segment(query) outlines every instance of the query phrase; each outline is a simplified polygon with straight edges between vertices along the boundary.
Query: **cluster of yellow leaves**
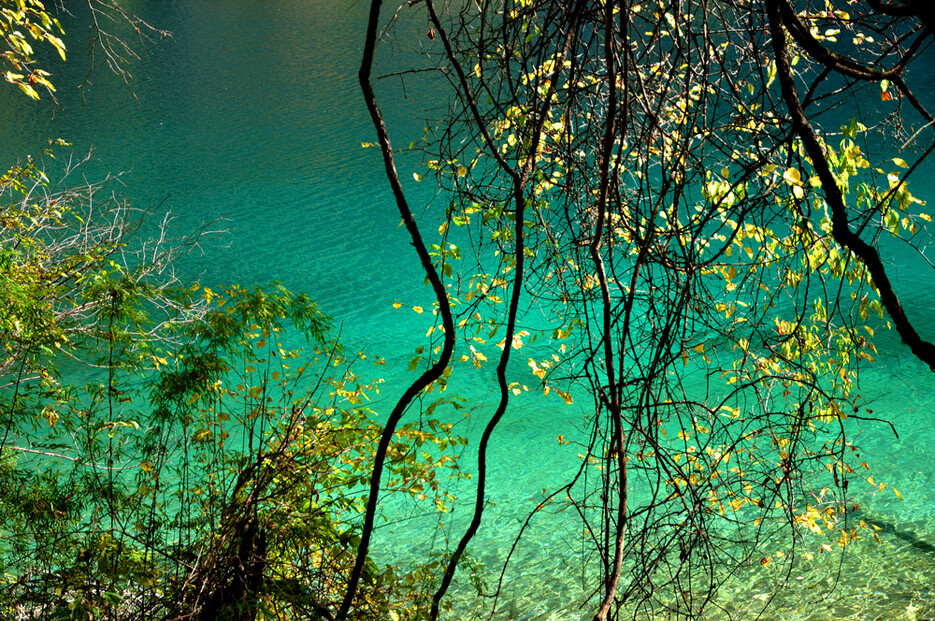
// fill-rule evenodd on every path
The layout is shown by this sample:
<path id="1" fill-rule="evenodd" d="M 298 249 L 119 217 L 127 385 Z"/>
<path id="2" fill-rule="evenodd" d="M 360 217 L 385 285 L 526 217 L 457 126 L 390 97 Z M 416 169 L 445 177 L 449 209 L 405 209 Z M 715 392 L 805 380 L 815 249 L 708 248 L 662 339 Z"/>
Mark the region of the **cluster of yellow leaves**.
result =
<path id="1" fill-rule="evenodd" d="M 60 37 L 64 32 L 58 19 L 50 15 L 40 0 L 1 0 L 0 5 L 0 36 L 7 45 L 7 50 L 0 55 L 12 68 L 4 72 L 4 80 L 17 86 L 32 99 L 39 99 L 39 93 L 35 87 L 44 87 L 50 92 L 56 90 L 48 78 L 50 74 L 46 71 L 32 66 L 35 52 L 29 40 L 47 43 L 55 49 L 64 61 L 66 53 L 64 43 Z"/>

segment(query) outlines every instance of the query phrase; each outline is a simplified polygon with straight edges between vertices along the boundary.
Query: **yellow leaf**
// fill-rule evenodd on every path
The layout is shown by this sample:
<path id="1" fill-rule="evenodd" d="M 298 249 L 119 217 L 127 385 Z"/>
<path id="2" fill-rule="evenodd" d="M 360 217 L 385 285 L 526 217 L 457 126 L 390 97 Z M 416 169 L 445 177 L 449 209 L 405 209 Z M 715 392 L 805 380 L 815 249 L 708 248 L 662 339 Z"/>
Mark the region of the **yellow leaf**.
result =
<path id="1" fill-rule="evenodd" d="M 422 307 L 420 306 L 413 306 L 413 310 L 418 314 L 422 314 L 424 312 Z"/>
<path id="2" fill-rule="evenodd" d="M 398 302 L 394 302 L 392 306 L 393 306 L 394 309 L 398 309 L 401 308 L 402 304 L 401 303 L 397 301 Z"/>
<path id="3" fill-rule="evenodd" d="M 896 157 L 898 158 L 893 158 L 892 161 L 898 166 L 903 168 L 907 168 L 908 164 L 901 158 Z"/>
<path id="4" fill-rule="evenodd" d="M 419 173 L 415 173 L 414 171 L 413 176 L 414 180 L 417 182 L 421 182 L 422 178 L 422 177 Z"/>
<path id="5" fill-rule="evenodd" d="M 801 173 L 795 168 L 788 168 L 783 174 L 783 179 L 789 183 L 797 186 L 802 184 Z"/>
<path id="6" fill-rule="evenodd" d="M 40 98 L 38 92 L 33 88 L 29 85 L 25 83 L 20 82 L 16 85 L 32 99 L 39 100 Z"/>

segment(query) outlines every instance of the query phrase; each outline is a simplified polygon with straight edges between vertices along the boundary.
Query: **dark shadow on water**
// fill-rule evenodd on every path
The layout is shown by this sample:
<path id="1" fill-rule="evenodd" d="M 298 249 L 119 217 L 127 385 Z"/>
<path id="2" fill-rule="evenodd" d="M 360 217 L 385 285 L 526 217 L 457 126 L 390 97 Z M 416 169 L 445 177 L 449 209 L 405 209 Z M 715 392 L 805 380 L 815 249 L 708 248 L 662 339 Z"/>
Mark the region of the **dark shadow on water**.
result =
<path id="1" fill-rule="evenodd" d="M 922 552 L 931 554 L 935 554 L 935 545 L 928 540 L 920 537 L 912 530 L 907 529 L 905 525 L 900 525 L 894 522 L 879 518 L 861 511 L 850 514 L 850 519 L 861 519 L 869 525 L 874 525 L 880 528 L 877 534 L 887 534 L 907 543 L 913 548 Z"/>

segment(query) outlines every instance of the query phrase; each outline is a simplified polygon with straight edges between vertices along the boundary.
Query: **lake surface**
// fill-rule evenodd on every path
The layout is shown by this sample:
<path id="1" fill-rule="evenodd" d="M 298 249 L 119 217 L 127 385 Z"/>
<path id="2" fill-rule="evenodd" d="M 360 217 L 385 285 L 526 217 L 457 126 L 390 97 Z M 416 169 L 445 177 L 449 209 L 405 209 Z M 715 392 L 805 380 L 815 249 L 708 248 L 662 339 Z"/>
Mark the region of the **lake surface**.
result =
<path id="1" fill-rule="evenodd" d="M 428 316 L 393 310 L 392 303 L 427 304 L 431 300 L 385 181 L 378 152 L 360 145 L 375 138 L 356 81 L 367 3 L 323 1 L 172 0 L 128 3 L 150 22 L 173 33 L 171 39 L 149 42 L 129 67 L 134 76 L 129 89 L 115 76 L 100 69 L 79 89 L 87 73 L 82 18 L 64 19 L 71 62 L 50 64 L 60 104 L 31 102 L 12 88 L 0 89 L 0 154 L 6 163 L 42 150 L 48 137 L 65 137 L 78 155 L 94 147 L 89 177 L 123 170 L 124 193 L 140 209 L 173 214 L 179 233 L 215 219 L 230 232 L 182 267 L 208 285 L 264 283 L 276 278 L 291 289 L 308 293 L 340 324 L 344 344 L 386 357 L 385 384 L 375 409 L 386 412 L 405 388 L 407 362 L 432 322 Z M 865 373 L 861 393 L 873 400 L 874 416 L 893 420 L 901 436 L 897 440 L 884 424 L 853 429 L 880 479 L 902 491 L 902 502 L 891 493 L 858 492 L 863 514 L 880 522 L 882 544 L 859 542 L 844 558 L 808 566 L 789 578 L 795 595 L 776 600 L 775 618 L 903 618 L 935 601 L 935 377 L 888 333 L 879 337 L 880 362 Z M 583 420 L 579 411 L 530 397 L 522 398 L 502 423 L 490 458 L 492 507 L 470 553 L 497 568 L 542 489 L 578 465 L 576 448 L 557 446 L 556 435 L 570 433 Z M 589 618 L 579 607 L 588 597 L 576 573 L 579 535 L 558 517 L 545 515 L 532 523 L 507 575 L 502 618 Z M 379 81 L 388 122 L 397 146 L 418 138 L 445 86 L 424 76 L 407 84 L 410 100 L 403 100 L 394 78 Z M 460 506 L 444 531 L 436 533 L 429 518 L 382 530 L 375 548 L 396 561 L 423 560 L 426 536 L 457 538 L 467 506 Z M 931 297 L 933 277 L 895 249 L 889 259 L 900 268 L 897 283 L 910 314 L 930 339 L 935 335 Z M 423 15 L 396 31 L 400 42 L 382 47 L 378 74 L 409 60 L 426 28 Z M 478 413 L 461 430 L 476 440 L 494 390 L 478 375 L 463 394 Z M 767 597 L 763 575 L 740 576 L 735 589 L 738 606 Z M 467 618 L 488 603 L 473 599 L 462 578 L 453 597 L 457 618 Z M 931 167 L 913 183 L 914 194 L 935 201 L 935 175 Z M 428 184 L 411 184 L 413 206 L 437 199 Z M 408 181 L 418 162 L 402 158 L 399 172 Z M 827 592 L 836 579 L 841 585 L 829 600 Z"/>

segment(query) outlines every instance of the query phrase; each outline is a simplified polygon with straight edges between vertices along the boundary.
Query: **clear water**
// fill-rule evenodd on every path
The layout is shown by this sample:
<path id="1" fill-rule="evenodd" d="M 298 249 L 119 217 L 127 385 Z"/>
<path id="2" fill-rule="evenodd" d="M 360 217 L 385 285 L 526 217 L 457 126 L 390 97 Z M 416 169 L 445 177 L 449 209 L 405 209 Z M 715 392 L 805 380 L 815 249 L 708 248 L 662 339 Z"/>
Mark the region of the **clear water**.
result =
<path id="1" fill-rule="evenodd" d="M 428 316 L 392 309 L 392 303 L 423 304 L 430 299 L 384 180 L 378 152 L 360 146 L 374 137 L 355 82 L 367 3 L 317 0 L 173 0 L 129 3 L 149 21 L 174 33 L 171 39 L 147 43 L 140 59 L 131 63 L 133 96 L 117 77 L 100 70 L 78 91 L 87 69 L 81 17 L 62 20 L 69 33 L 70 64 L 50 62 L 59 91 L 59 105 L 32 102 L 11 89 L 0 89 L 0 153 L 5 163 L 41 150 L 49 136 L 71 141 L 77 154 L 95 148 L 88 176 L 124 170 L 125 194 L 140 208 L 173 213 L 180 232 L 217 218 L 229 232 L 183 267 L 206 284 L 282 282 L 291 289 L 310 293 L 341 325 L 344 344 L 386 357 L 389 365 L 378 372 L 387 379 L 376 409 L 388 409 L 405 387 L 406 364 L 431 322 Z M 857 494 L 865 514 L 884 526 L 880 544 L 859 541 L 842 560 L 820 558 L 789 577 L 790 593 L 774 601 L 767 618 L 907 618 L 935 614 L 935 425 L 935 377 L 903 348 L 892 333 L 880 336 L 880 362 L 865 373 L 861 393 L 873 400 L 874 415 L 894 421 L 901 436 L 897 440 L 886 425 L 853 428 L 880 479 L 901 490 L 904 500 L 868 489 Z M 501 424 L 489 460 L 491 509 L 470 553 L 492 567 L 490 583 L 541 491 L 577 468 L 577 449 L 557 445 L 557 434 L 572 435 L 582 416 L 576 409 L 524 395 Z M 544 512 L 531 522 L 507 575 L 498 618 L 588 618 L 576 528 L 561 516 Z M 399 83 L 390 77 L 377 83 L 397 146 L 416 138 L 444 87 L 427 78 L 407 84 L 410 101 L 400 98 Z M 464 501 L 441 532 L 434 530 L 434 518 L 415 519 L 380 531 L 375 550 L 397 561 L 424 560 L 426 539 L 458 536 L 469 509 Z M 911 314 L 929 338 L 933 338 L 932 276 L 894 248 L 891 259 L 899 268 L 898 288 Z M 736 618 L 748 618 L 780 578 L 766 567 L 742 576 L 728 590 Z M 460 432 L 476 438 L 493 401 L 488 372 L 469 376 L 461 390 L 474 414 Z M 382 48 L 379 70 L 391 72 L 426 35 L 422 16 L 397 31 L 399 42 Z M 461 574 L 452 598 L 458 619 L 488 608 L 490 602 L 472 597 Z M 917 179 L 914 193 L 935 200 L 935 168 Z M 414 206 L 434 199 L 430 186 L 411 183 Z M 408 180 L 416 162 L 402 159 L 401 176 Z M 471 497 L 470 486 L 456 491 L 465 500 Z M 836 577 L 840 589 L 828 595 Z"/>

